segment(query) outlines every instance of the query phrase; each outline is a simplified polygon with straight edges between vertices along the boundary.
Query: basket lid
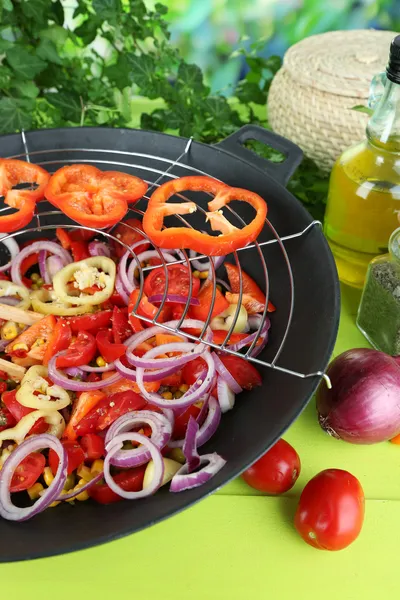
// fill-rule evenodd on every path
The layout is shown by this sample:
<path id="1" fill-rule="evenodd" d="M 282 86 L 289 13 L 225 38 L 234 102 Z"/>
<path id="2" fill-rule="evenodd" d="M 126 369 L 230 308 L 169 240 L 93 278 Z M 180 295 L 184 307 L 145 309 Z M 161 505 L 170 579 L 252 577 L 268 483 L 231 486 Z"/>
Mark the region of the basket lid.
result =
<path id="1" fill-rule="evenodd" d="M 329 32 L 308 37 L 291 47 L 285 55 L 283 64 L 293 79 L 303 86 L 308 86 L 337 95 L 364 98 L 368 97 L 370 84 L 373 76 L 385 70 L 388 60 L 391 40 L 398 34 L 390 31 L 380 31 L 372 30 L 350 30 Z"/>

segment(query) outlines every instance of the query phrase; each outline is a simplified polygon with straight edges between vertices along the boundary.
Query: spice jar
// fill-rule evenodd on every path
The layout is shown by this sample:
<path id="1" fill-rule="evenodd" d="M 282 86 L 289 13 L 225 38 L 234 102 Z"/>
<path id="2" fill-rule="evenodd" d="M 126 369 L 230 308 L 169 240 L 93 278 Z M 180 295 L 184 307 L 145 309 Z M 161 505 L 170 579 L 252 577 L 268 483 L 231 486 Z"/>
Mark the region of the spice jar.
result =
<path id="1" fill-rule="evenodd" d="M 400 227 L 392 233 L 389 242 L 389 253 L 374 259 L 370 262 L 357 317 L 357 326 L 365 336 L 374 348 L 393 356 L 400 355 Z"/>

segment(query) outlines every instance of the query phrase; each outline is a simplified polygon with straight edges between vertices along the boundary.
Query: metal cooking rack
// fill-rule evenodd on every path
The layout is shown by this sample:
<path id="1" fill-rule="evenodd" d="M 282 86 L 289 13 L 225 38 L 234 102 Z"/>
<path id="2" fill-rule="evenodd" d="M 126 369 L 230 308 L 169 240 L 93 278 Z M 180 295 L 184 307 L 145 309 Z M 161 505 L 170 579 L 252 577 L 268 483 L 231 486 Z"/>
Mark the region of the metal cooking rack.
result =
<path id="1" fill-rule="evenodd" d="M 137 266 L 139 270 L 139 292 L 138 299 L 132 313 L 150 324 L 157 325 L 171 333 L 182 334 L 181 326 L 188 312 L 193 283 L 191 264 L 193 260 L 209 258 L 213 288 L 211 307 L 203 329 L 200 335 L 184 333 L 186 337 L 196 342 L 202 342 L 214 349 L 244 358 L 258 365 L 276 370 L 303 379 L 314 377 L 324 378 L 330 387 L 329 377 L 322 371 L 303 373 L 276 364 L 284 347 L 292 321 L 294 305 L 294 284 L 292 268 L 284 245 L 285 241 L 305 236 L 314 226 L 321 226 L 320 222 L 315 220 L 302 230 L 281 238 L 270 221 L 266 218 L 266 226 L 272 234 L 272 239 L 261 242 L 256 241 L 252 244 L 237 250 L 233 254 L 239 273 L 240 292 L 238 305 L 229 330 L 223 343 L 219 345 L 202 339 L 210 322 L 216 295 L 216 271 L 213 260 L 204 255 L 190 256 L 183 250 L 180 257 L 168 264 L 185 264 L 189 267 L 190 283 L 188 299 L 181 318 L 176 327 L 171 327 L 157 321 L 165 303 L 168 286 L 168 270 L 166 261 L 161 250 L 156 247 L 162 265 L 142 267 L 138 259 Z M 174 168 L 179 168 L 191 174 L 211 176 L 207 173 L 182 161 L 189 157 L 192 138 L 188 140 L 183 152 L 174 160 L 144 153 L 101 149 L 83 148 L 49 149 L 30 152 L 24 131 L 21 134 L 24 153 L 7 157 L 25 160 L 30 162 L 33 157 L 36 163 L 46 168 L 50 173 L 69 163 L 103 164 L 148 172 L 150 178 L 145 181 L 150 185 L 144 198 L 148 200 L 154 188 L 159 187 L 165 178 L 176 179 L 181 176 L 173 173 Z M 252 355 L 266 320 L 269 294 L 269 279 L 267 265 L 261 248 L 271 244 L 278 244 L 286 265 L 289 280 L 290 294 L 290 302 L 288 318 L 279 346 L 271 362 L 266 362 Z M 251 345 L 244 354 L 230 349 L 227 345 L 238 318 L 243 294 L 240 255 L 250 249 L 255 249 L 260 258 L 265 284 L 266 304 L 257 333 Z M 143 293 L 144 277 L 145 272 L 160 266 L 164 268 L 166 282 L 164 295 L 157 313 L 153 319 L 138 315 L 137 311 Z M 22 234 L 54 229 L 58 227 L 90 230 L 122 245 L 136 260 L 137 254 L 112 234 L 115 226 L 106 231 L 101 231 L 77 225 L 43 225 L 40 218 L 62 215 L 61 210 L 40 211 L 38 203 L 35 218 L 37 223 L 36 227 L 15 232 L 1 238 L 5 240 Z M 52 153 L 62 155 L 69 152 L 80 153 L 94 153 L 104 155 L 106 160 L 79 158 L 69 158 L 40 161 L 41 155 Z M 245 221 L 229 204 L 226 208 L 238 225 L 246 225 Z M 126 217 L 142 216 L 145 212 L 130 206 Z M 150 165 L 153 160 L 166 165 L 164 171 Z M 151 243 L 148 237 L 140 230 L 125 223 L 125 226 L 141 234 Z M 149 163 L 145 165 L 133 162 L 135 158 L 145 159 Z M 176 215 L 185 226 L 192 227 L 184 217 Z M 190 200 L 183 194 L 176 194 L 184 200 Z M 1 209 L 0 213 L 10 210 L 9 206 Z M 206 212 L 198 203 L 198 211 Z"/>

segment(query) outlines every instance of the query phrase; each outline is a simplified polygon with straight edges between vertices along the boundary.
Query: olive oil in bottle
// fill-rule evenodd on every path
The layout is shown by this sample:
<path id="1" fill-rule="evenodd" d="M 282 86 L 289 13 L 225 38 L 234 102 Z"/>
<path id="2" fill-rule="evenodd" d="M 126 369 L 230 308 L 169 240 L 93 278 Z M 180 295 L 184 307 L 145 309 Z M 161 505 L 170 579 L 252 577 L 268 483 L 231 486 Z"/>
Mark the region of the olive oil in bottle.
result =
<path id="1" fill-rule="evenodd" d="M 344 283 L 357 288 L 362 288 L 369 263 L 375 256 L 387 253 L 388 241 L 392 232 L 399 226 L 400 206 L 400 34 L 392 42 L 383 93 L 368 123 L 366 131 L 366 140 L 346 150 L 336 162 L 331 174 L 324 230 L 335 258 L 340 280 Z"/>

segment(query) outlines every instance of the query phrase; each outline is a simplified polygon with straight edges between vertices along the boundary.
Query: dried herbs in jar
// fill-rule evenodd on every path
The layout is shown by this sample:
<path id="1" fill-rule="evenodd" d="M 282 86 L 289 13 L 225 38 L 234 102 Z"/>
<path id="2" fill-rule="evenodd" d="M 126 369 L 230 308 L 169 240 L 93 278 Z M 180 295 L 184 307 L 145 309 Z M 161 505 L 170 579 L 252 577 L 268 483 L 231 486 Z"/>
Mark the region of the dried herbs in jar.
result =
<path id="1" fill-rule="evenodd" d="M 389 254 L 373 259 L 369 266 L 357 318 L 357 325 L 373 347 L 390 355 L 395 356 L 400 355 L 400 228 L 394 231 L 389 241 Z"/>

